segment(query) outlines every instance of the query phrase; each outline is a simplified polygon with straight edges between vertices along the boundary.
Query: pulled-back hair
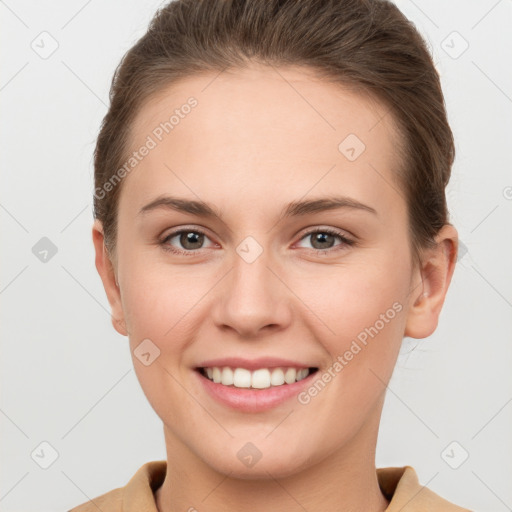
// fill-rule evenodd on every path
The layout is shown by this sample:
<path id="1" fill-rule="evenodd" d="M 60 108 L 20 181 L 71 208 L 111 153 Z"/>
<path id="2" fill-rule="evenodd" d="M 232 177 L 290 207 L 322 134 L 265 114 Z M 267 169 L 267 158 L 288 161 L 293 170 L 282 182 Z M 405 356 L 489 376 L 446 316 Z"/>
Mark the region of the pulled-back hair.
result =
<path id="1" fill-rule="evenodd" d="M 401 136 L 402 148 L 395 177 L 407 206 L 410 244 L 415 262 L 419 262 L 421 249 L 433 246 L 435 236 L 448 219 L 445 188 L 448 183 L 455 152 L 453 137 L 447 118 L 439 77 L 426 44 L 414 26 L 393 3 L 385 0 L 173 0 L 156 13 L 146 33 L 125 55 L 115 71 L 110 91 L 110 107 L 103 121 L 95 150 L 95 190 L 103 190 L 127 158 L 130 132 L 134 119 L 147 100 L 179 80 L 201 73 L 243 68 L 255 62 L 280 66 L 301 66 L 309 68 L 326 80 L 337 82 L 379 100 L 393 118 Z M 106 248 L 115 255 L 118 205 L 122 186 L 121 182 L 107 193 L 94 194 L 94 217 L 102 221 Z"/>

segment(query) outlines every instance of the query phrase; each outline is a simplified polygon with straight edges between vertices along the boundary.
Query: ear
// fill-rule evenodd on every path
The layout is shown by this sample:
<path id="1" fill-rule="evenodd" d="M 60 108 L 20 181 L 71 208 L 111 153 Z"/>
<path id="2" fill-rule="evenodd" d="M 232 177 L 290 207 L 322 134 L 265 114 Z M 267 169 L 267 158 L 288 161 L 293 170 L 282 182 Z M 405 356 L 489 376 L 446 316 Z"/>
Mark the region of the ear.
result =
<path id="1" fill-rule="evenodd" d="M 436 238 L 437 246 L 426 251 L 422 259 L 421 267 L 416 270 L 412 279 L 411 304 L 409 309 L 404 336 L 420 339 L 427 337 L 436 330 L 439 317 L 454 270 L 457 258 L 458 242 L 458 233 L 452 225 L 448 224 L 441 229 Z"/>
<path id="2" fill-rule="evenodd" d="M 109 302 L 111 307 L 111 318 L 113 326 L 120 334 L 126 336 L 128 335 L 122 306 L 120 290 L 114 266 L 110 258 L 104 242 L 104 236 L 102 223 L 96 219 L 93 225 L 92 232 L 92 236 L 95 249 L 95 266 L 100 276 Z"/>

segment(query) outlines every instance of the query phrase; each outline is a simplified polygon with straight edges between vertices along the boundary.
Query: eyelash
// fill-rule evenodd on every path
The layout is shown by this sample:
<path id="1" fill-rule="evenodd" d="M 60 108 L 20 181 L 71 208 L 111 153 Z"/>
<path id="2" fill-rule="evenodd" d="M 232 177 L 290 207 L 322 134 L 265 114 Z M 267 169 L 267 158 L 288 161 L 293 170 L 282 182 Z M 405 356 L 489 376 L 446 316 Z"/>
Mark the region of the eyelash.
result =
<path id="1" fill-rule="evenodd" d="M 344 250 L 348 247 L 356 245 L 356 242 L 346 237 L 338 231 L 331 228 L 321 228 L 312 230 L 304 234 L 300 239 L 300 240 L 317 233 L 322 233 L 332 235 L 336 237 L 344 243 L 327 249 L 309 249 L 317 253 L 326 252 L 334 252 L 340 250 Z M 201 249 L 193 250 L 185 250 L 177 249 L 169 245 L 167 242 L 174 237 L 183 233 L 196 233 L 209 237 L 206 233 L 199 229 L 196 228 L 192 229 L 179 229 L 165 236 L 159 243 L 163 250 L 179 255 L 190 256 L 194 256 Z"/>

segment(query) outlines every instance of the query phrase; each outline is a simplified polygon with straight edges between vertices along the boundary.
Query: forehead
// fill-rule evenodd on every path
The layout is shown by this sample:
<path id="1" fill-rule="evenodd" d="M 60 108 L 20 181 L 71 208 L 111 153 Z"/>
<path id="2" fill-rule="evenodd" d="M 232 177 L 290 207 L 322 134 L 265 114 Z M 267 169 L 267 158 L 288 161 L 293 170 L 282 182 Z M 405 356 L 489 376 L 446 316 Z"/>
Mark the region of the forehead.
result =
<path id="1" fill-rule="evenodd" d="M 198 196 L 215 190 L 218 201 L 228 201 L 233 198 L 234 187 L 249 200 L 268 199 L 277 190 L 295 200 L 314 188 L 318 192 L 340 187 L 361 198 L 396 205 L 398 188 L 392 175 L 400 163 L 397 150 L 400 145 L 400 139 L 393 119 L 384 105 L 372 98 L 340 85 L 321 80 L 311 71 L 304 68 L 259 66 L 254 65 L 246 69 L 202 74 L 183 79 L 162 90 L 143 105 L 132 126 L 130 144 L 131 152 L 144 145 L 151 138 L 153 147 L 126 179 L 124 196 L 130 195 L 130 204 L 146 202 L 156 194 L 178 188 L 189 197 L 196 191 Z"/>

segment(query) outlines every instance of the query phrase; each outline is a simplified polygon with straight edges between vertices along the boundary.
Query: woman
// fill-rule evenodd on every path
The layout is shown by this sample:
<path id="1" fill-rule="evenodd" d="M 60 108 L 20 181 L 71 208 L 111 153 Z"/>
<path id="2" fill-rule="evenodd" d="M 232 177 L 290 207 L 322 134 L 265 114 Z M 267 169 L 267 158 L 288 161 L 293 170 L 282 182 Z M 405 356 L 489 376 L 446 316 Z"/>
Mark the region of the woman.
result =
<path id="1" fill-rule="evenodd" d="M 420 34 L 392 3 L 378 0 L 214 0 L 177 0 L 158 11 L 147 32 L 125 56 L 113 79 L 110 108 L 103 122 L 95 153 L 95 220 L 93 231 L 97 267 L 110 302 L 114 329 L 129 338 L 135 371 L 146 396 L 163 423 L 168 460 L 145 463 L 128 484 L 77 507 L 72 511 L 262 511 L 333 511 L 464 510 L 421 486 L 412 466 L 375 469 L 375 449 L 385 393 L 404 336 L 423 339 L 434 332 L 455 266 L 458 242 L 457 231 L 449 222 L 445 194 L 455 151 L 437 73 Z"/>

